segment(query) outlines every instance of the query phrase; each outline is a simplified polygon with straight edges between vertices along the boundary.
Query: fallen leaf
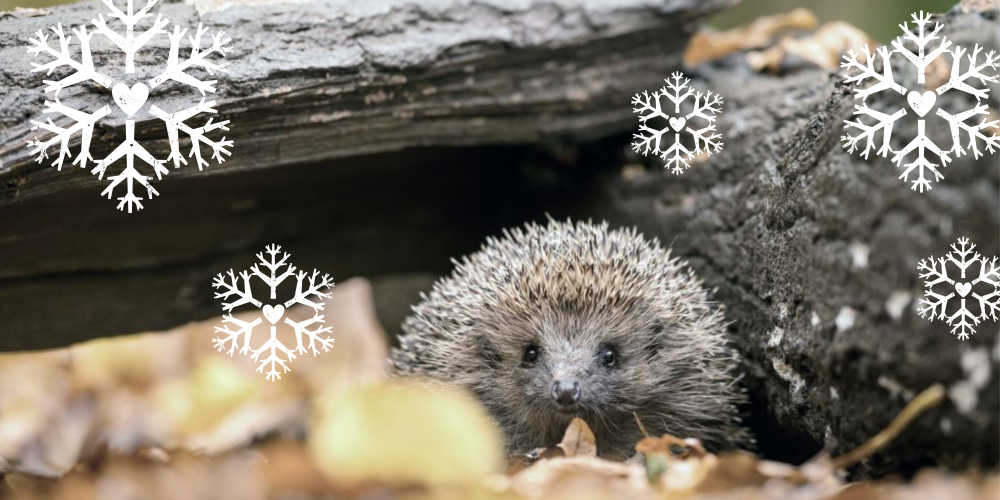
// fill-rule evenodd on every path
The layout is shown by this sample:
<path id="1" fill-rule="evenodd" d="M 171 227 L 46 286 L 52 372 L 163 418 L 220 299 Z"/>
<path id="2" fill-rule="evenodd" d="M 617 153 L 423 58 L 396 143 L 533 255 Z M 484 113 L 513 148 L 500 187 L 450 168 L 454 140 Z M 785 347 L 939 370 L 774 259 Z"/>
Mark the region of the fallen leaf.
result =
<path id="1" fill-rule="evenodd" d="M 566 457 L 576 457 L 580 456 L 589 457 L 595 457 L 597 454 L 597 449 L 595 435 L 585 421 L 579 418 L 573 418 L 570 424 L 565 431 L 563 439 L 558 445 L 564 452 Z"/>
<path id="2" fill-rule="evenodd" d="M 490 475 L 501 471 L 504 463 L 500 435 L 485 411 L 474 397 L 451 386 L 407 380 L 393 380 L 327 396 L 319 403 L 319 412 L 310 437 L 310 452 L 319 469 L 336 484 L 351 488 L 371 483 L 391 486 L 477 484 Z"/>
<path id="3" fill-rule="evenodd" d="M 845 22 L 836 21 L 825 24 L 813 33 L 805 36 L 797 37 L 785 36 L 775 45 L 764 50 L 747 52 L 746 57 L 748 65 L 757 72 L 765 71 L 773 73 L 780 73 L 790 56 L 801 61 L 805 61 L 820 68 L 835 70 L 839 68 L 841 56 L 849 50 L 865 45 L 875 46 L 879 45 L 859 28 Z"/>
<path id="4" fill-rule="evenodd" d="M 964 13 L 975 12 L 986 12 L 991 10 L 1000 9 L 1000 0 L 962 0 L 957 7 Z"/>
<path id="5" fill-rule="evenodd" d="M 680 438 L 670 435 L 665 435 L 658 437 L 645 437 L 636 444 L 635 449 L 645 457 L 645 469 L 647 478 L 650 483 L 658 485 L 662 489 L 677 495 L 691 495 L 706 479 L 717 466 L 718 461 L 716 456 L 707 452 L 699 440 L 691 438 Z"/>
<path id="6" fill-rule="evenodd" d="M 526 498 L 610 498 L 634 498 L 653 497 L 653 492 L 646 480 L 644 470 L 640 465 L 615 462 L 586 456 L 543 459 L 518 473 L 511 479 L 510 487 L 513 492 Z"/>
<path id="7" fill-rule="evenodd" d="M 722 492 L 733 490 L 738 488 L 757 487 L 764 483 L 768 479 L 757 469 L 759 458 L 749 452 L 737 451 L 720 454 L 716 465 L 697 489 L 699 493 Z"/>
<path id="8" fill-rule="evenodd" d="M 684 63 L 689 66 L 719 59 L 735 52 L 763 47 L 771 43 L 775 36 L 783 31 L 814 29 L 818 24 L 815 14 L 805 8 L 798 8 L 786 13 L 760 17 L 747 25 L 728 30 L 721 31 L 705 28 L 697 32 L 690 41 L 684 55 Z"/>
<path id="9" fill-rule="evenodd" d="M 676 459 L 685 459 L 690 457 L 699 458 L 706 456 L 707 452 L 699 440 L 692 438 L 687 438 L 683 439 L 670 435 L 664 435 L 660 437 L 646 437 L 639 441 L 635 446 L 636 451 L 643 454 L 658 453 L 665 454 Z"/>

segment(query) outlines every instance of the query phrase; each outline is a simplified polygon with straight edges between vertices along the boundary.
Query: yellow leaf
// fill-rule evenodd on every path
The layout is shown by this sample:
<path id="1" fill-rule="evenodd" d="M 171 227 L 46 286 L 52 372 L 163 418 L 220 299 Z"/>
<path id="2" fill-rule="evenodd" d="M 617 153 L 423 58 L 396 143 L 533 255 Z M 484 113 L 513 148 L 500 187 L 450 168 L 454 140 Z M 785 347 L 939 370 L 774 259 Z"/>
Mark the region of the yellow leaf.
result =
<path id="1" fill-rule="evenodd" d="M 574 418 L 566 429 L 563 440 L 559 443 L 558 447 L 564 451 L 566 457 L 575 457 L 580 456 L 595 457 L 597 454 L 597 449 L 595 435 L 585 421 L 579 418 Z"/>
<path id="2" fill-rule="evenodd" d="M 309 442 L 312 456 L 320 470 L 336 484 L 346 487 L 368 484 L 398 485 L 445 485 L 478 483 L 491 474 L 502 471 L 503 455 L 499 434 L 483 408 L 470 396 L 451 387 L 396 380 L 392 382 L 378 383 L 338 394 L 334 393 L 321 402 L 319 415 Z"/>

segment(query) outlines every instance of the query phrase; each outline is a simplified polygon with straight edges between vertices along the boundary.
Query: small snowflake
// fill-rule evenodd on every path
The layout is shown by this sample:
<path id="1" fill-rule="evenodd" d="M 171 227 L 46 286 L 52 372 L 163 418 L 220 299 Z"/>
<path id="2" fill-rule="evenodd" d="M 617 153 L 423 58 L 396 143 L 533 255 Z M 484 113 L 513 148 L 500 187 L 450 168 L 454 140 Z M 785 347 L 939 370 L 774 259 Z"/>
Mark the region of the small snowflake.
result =
<path id="1" fill-rule="evenodd" d="M 919 315 L 929 320 L 940 319 L 945 320 L 949 326 L 953 326 L 952 331 L 960 340 L 965 340 L 975 332 L 973 326 L 978 325 L 980 320 L 991 319 L 997 321 L 1000 308 L 1000 258 L 994 256 L 991 260 L 974 251 L 975 245 L 970 243 L 968 238 L 959 238 L 956 244 L 950 245 L 953 251 L 936 260 L 933 256 L 918 263 L 919 277 L 925 280 L 925 297 L 919 301 L 917 310 Z M 949 300 L 957 296 L 960 300 L 960 309 L 950 316 L 945 313 Z M 978 302 L 980 314 L 975 314 L 968 309 L 966 300 L 970 297 Z M 948 262 L 959 268 L 960 276 L 957 280 L 950 277 L 947 268 Z M 981 283 L 985 284 L 985 288 L 993 287 L 991 292 L 978 293 L 972 287 Z M 934 287 L 940 283 L 945 290 L 940 293 L 934 291 Z M 978 263 L 978 275 L 973 274 L 971 269 Z"/>
<path id="2" fill-rule="evenodd" d="M 257 371 L 263 373 L 265 367 L 270 368 L 265 377 L 272 381 L 282 378 L 277 370 L 278 364 L 288 373 L 288 364 L 299 354 L 306 354 L 310 349 L 315 357 L 321 348 L 326 353 L 332 346 L 335 339 L 322 336 L 332 331 L 332 327 L 322 327 L 324 316 L 318 313 L 325 308 L 321 298 L 330 298 L 330 293 L 324 292 L 335 285 L 327 273 L 320 277 L 318 269 L 310 273 L 303 271 L 296 272 L 296 267 L 286 263 L 291 254 L 285 253 L 278 259 L 281 247 L 277 245 L 266 246 L 267 259 L 264 251 L 256 255 L 261 262 L 252 266 L 249 271 L 242 271 L 237 275 L 230 269 L 226 275 L 219 273 L 213 282 L 213 288 L 222 289 L 214 295 L 217 299 L 230 300 L 234 295 L 236 299 L 223 304 L 223 325 L 215 328 L 216 332 L 225 336 L 217 337 L 212 341 L 221 353 L 229 342 L 228 354 L 232 356 L 237 349 L 238 340 L 242 335 L 243 343 L 238 353 L 250 355 L 252 360 L 260 362 Z M 276 300 L 276 288 L 287 278 L 294 276 L 297 280 L 294 297 L 282 303 L 265 304 L 252 296 L 250 281 L 254 275 L 270 287 L 270 300 Z M 315 311 L 312 318 L 297 323 L 284 315 L 285 309 L 297 303 L 311 308 Z M 283 322 L 291 327 L 296 335 L 297 347 L 290 349 L 277 339 L 277 323 L 284 318 Z M 258 348 L 251 348 L 250 341 L 253 328 L 267 320 L 270 324 L 270 338 Z M 263 316 L 250 321 L 244 321 L 231 315 L 232 309 L 245 304 L 250 304 L 259 309 Z M 303 339 L 308 338 L 308 351 Z M 266 274 L 259 266 L 266 268 Z M 280 270 L 287 265 L 287 270 Z"/>
<path id="3" fill-rule="evenodd" d="M 632 98 L 632 104 L 638 106 L 632 111 L 639 114 L 639 133 L 633 134 L 634 141 L 631 146 L 635 152 L 646 156 L 652 151 L 667 162 L 665 167 L 672 166 L 671 173 L 678 175 L 691 166 L 689 161 L 699 154 L 709 155 L 722 149 L 721 135 L 716 133 L 715 114 L 721 113 L 722 97 L 709 91 L 704 94 L 688 87 L 689 79 L 679 72 L 674 72 L 669 80 L 664 81 L 668 84 L 650 95 L 646 90 Z M 687 132 L 694 141 L 693 151 L 681 143 L 682 132 Z M 684 114 L 681 110 L 681 106 L 692 94 L 694 97 L 692 110 Z M 663 112 L 661 98 L 665 98 L 673 104 L 673 113 Z M 673 144 L 663 150 L 663 136 L 669 133 L 673 134 Z M 661 128 L 655 128 L 650 120 L 656 118 L 661 119 Z M 704 126 L 691 124 L 692 119 L 704 120 Z"/>
<path id="4" fill-rule="evenodd" d="M 853 50 L 843 57 L 842 68 L 861 70 L 860 74 L 847 78 L 845 82 L 858 84 L 854 99 L 861 99 L 863 104 L 855 105 L 855 121 L 845 120 L 845 135 L 840 138 L 851 154 L 865 141 L 861 156 L 867 159 L 870 152 L 876 148 L 876 133 L 882 132 L 882 144 L 877 147 L 876 154 L 885 157 L 892 153 L 891 161 L 903 170 L 899 178 L 912 184 L 911 189 L 921 192 L 931 189 L 931 182 L 940 182 L 943 178 L 941 171 L 953 158 L 967 154 L 969 149 L 977 159 L 985 153 L 979 149 L 980 142 L 991 155 L 1000 145 L 1000 137 L 995 132 L 990 136 L 986 135 L 986 128 L 1000 129 L 1000 120 L 989 121 L 985 117 L 977 124 L 967 122 L 978 115 L 988 115 L 988 88 L 979 89 L 968 83 L 977 80 L 984 86 L 989 82 L 998 83 L 998 76 L 986 73 L 987 69 L 997 70 L 1000 56 L 991 50 L 985 56 L 982 62 L 978 62 L 983 49 L 977 44 L 967 57 L 969 65 L 963 73 L 962 62 L 968 51 L 937 34 L 943 29 L 943 24 L 935 23 L 933 30 L 929 29 L 931 14 L 919 13 L 911 15 L 917 29 L 913 33 L 906 22 L 899 27 L 906 33 L 892 41 L 893 50 L 883 46 L 875 51 L 882 61 L 882 74 L 876 70 L 874 57 L 867 45 L 862 50 L 864 56 L 862 60 Z M 894 123 L 909 113 L 903 108 L 889 114 L 870 108 L 865 102 L 870 95 L 890 89 L 905 96 L 910 108 L 917 116 L 918 134 L 902 150 L 891 150 L 890 141 Z M 927 67 L 938 57 L 947 53 L 952 59 L 950 76 L 947 82 L 931 91 L 908 90 L 893 79 L 890 57 L 894 54 L 901 54 L 918 70 L 918 84 L 925 84 Z M 937 97 L 952 89 L 956 89 L 976 97 L 977 105 L 968 110 L 953 114 L 939 107 L 934 114 L 948 124 L 953 142 L 951 148 L 943 148 L 934 143 L 926 134 L 925 116 L 935 107 Z M 915 44 L 917 52 L 913 52 L 903 45 L 907 39 Z M 918 154 L 912 162 L 903 164 L 914 150 Z M 860 86 L 869 78 L 876 83 L 865 88 Z M 861 120 L 861 115 L 875 119 L 868 124 Z M 968 141 L 963 149 L 961 135 L 964 131 Z M 927 157 L 932 152 L 938 159 L 937 164 Z M 931 42 L 940 38 L 940 42 L 930 51 Z M 851 128 L 860 131 L 857 135 L 851 135 Z M 915 172 L 917 177 L 910 182 L 909 176 Z"/>
<path id="5" fill-rule="evenodd" d="M 58 155 L 50 164 L 59 170 L 70 155 L 69 143 L 74 134 L 81 133 L 81 151 L 71 163 L 85 169 L 89 160 L 97 165 L 90 172 L 103 180 L 109 166 L 121 158 L 126 158 L 126 167 L 119 175 L 108 175 L 109 185 L 100 193 L 111 200 L 115 186 L 125 182 L 127 193 L 119 199 L 118 210 L 143 209 L 140 197 L 134 193 L 135 183 L 144 186 L 150 199 L 159 194 L 150 183 L 152 176 L 143 175 L 135 167 L 135 157 L 150 165 L 158 180 L 170 172 L 163 164 L 172 160 L 175 168 L 187 163 L 180 151 L 179 131 L 187 134 L 191 143 L 190 157 L 195 157 L 199 171 L 209 163 L 201 156 L 201 145 L 212 149 L 212 158 L 221 164 L 234 142 L 223 137 L 218 140 L 209 139 L 206 134 L 218 130 L 229 131 L 228 121 L 214 123 L 211 118 L 201 127 L 190 127 L 183 122 L 201 113 L 216 113 L 215 101 L 204 101 L 205 92 L 215 93 L 215 80 L 203 81 L 185 72 L 190 68 L 199 67 L 209 74 L 227 71 L 226 64 L 212 61 L 210 56 L 231 52 L 230 39 L 220 32 L 211 36 L 211 45 L 201 47 L 202 37 L 209 30 L 200 25 L 195 33 L 189 36 L 190 52 L 186 58 L 179 57 L 181 40 L 188 31 L 175 25 L 172 34 L 163 29 L 169 21 L 158 16 L 145 31 L 138 30 L 140 21 L 150 16 L 149 12 L 158 0 L 148 0 L 145 6 L 137 11 L 133 10 L 133 0 L 127 1 L 127 13 L 115 6 L 111 0 L 102 0 L 110 10 L 109 17 L 119 19 L 126 29 L 124 35 L 112 30 L 102 14 L 92 21 L 95 31 L 89 33 L 86 25 L 71 29 L 79 43 L 80 62 L 69 53 L 72 36 L 67 36 L 60 24 L 50 29 L 59 39 L 58 47 L 50 47 L 47 34 L 40 29 L 29 42 L 28 52 L 36 56 L 45 53 L 54 59 L 46 64 L 33 63 L 33 72 L 45 71 L 49 76 L 58 68 L 67 66 L 73 73 L 59 81 L 44 80 L 44 92 L 52 94 L 53 100 L 44 102 L 43 114 L 58 114 L 76 123 L 67 127 L 58 125 L 50 118 L 45 122 L 31 120 L 33 130 L 44 130 L 55 135 L 45 139 L 33 138 L 27 144 L 39 164 L 49 157 L 48 150 L 58 144 Z M 112 91 L 113 100 L 127 117 L 125 124 L 126 138 L 104 160 L 97 161 L 91 154 L 90 149 L 95 123 L 112 113 L 112 108 L 106 105 L 92 113 L 71 108 L 59 102 L 59 94 L 64 88 L 89 80 Z M 135 74 L 135 54 L 158 34 L 167 34 L 171 43 L 166 68 L 152 79 L 129 86 L 104 75 L 95 68 L 91 51 L 91 38 L 98 33 L 106 37 L 125 54 L 125 74 Z M 141 115 L 150 92 L 169 80 L 193 87 L 203 95 L 200 104 L 170 113 L 151 104 L 146 112 L 164 122 L 169 138 L 171 153 L 165 161 L 157 159 L 135 140 L 135 117 Z"/>

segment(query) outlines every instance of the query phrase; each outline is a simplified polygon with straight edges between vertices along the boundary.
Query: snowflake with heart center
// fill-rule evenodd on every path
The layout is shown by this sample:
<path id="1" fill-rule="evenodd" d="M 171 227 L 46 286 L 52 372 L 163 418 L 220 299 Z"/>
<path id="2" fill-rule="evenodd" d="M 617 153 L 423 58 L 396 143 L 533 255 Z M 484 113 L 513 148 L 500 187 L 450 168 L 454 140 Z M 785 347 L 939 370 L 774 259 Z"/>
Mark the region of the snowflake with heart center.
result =
<path id="1" fill-rule="evenodd" d="M 721 113 L 722 97 L 709 91 L 702 93 L 688 87 L 689 79 L 679 72 L 674 72 L 669 80 L 665 80 L 667 85 L 650 94 L 646 91 L 637 94 L 632 98 L 633 112 L 639 114 L 639 133 L 633 134 L 632 150 L 645 156 L 652 152 L 667 162 L 665 167 L 671 167 L 671 173 L 678 175 L 691 166 L 689 162 L 697 155 L 709 155 L 722 150 L 721 134 L 716 133 L 715 115 Z M 682 105 L 693 95 L 692 105 L 682 111 Z M 686 146 L 682 139 L 685 132 L 691 139 Z M 667 111 L 663 110 L 664 99 L 669 102 Z"/>
<path id="2" fill-rule="evenodd" d="M 260 262 L 237 275 L 231 268 L 227 274 L 219 273 L 213 281 L 213 288 L 222 289 L 214 295 L 218 299 L 229 300 L 233 296 L 236 300 L 223 303 L 223 326 L 216 326 L 214 331 L 223 335 L 212 340 L 220 353 L 229 344 L 227 353 L 231 356 L 239 349 L 239 353 L 250 355 L 251 359 L 260 363 L 257 371 L 263 373 L 265 368 L 269 368 L 265 378 L 272 381 L 282 378 L 276 368 L 280 365 L 286 374 L 289 370 L 288 365 L 297 355 L 311 351 L 315 357 L 321 348 L 326 353 L 332 346 L 335 339 L 322 336 L 331 332 L 332 328 L 322 326 L 325 317 L 319 313 L 325 308 L 322 299 L 331 297 L 326 291 L 335 285 L 327 273 L 320 277 L 318 269 L 310 273 L 303 271 L 296 272 L 296 267 L 286 263 L 291 254 L 285 253 L 279 258 L 281 247 L 277 245 L 266 246 L 267 259 L 264 252 L 256 254 Z M 270 301 L 277 298 L 277 287 L 287 278 L 294 276 L 297 281 L 294 296 L 285 302 L 265 303 L 253 297 L 250 281 L 254 276 L 263 281 L 270 289 Z M 265 322 L 270 323 L 270 338 L 257 348 L 252 348 L 250 343 L 253 328 Z M 286 315 L 286 309 L 295 304 L 300 304 L 313 309 L 313 317 L 302 321 L 294 321 Z M 278 338 L 277 326 L 280 322 L 293 328 L 297 343 L 296 348 L 288 348 Z M 246 304 L 254 305 L 262 315 L 248 321 L 232 316 L 233 309 Z M 242 346 L 237 346 L 241 336 L 243 340 Z M 261 266 L 269 272 L 262 271 Z"/>
<path id="3" fill-rule="evenodd" d="M 952 251 L 943 257 L 936 259 L 932 256 L 919 262 L 920 278 L 925 279 L 925 297 L 919 301 L 917 310 L 919 315 L 929 320 L 940 319 L 953 327 L 952 332 L 961 340 L 965 340 L 975 332 L 973 327 L 979 324 L 980 320 L 991 319 L 997 321 L 1000 310 L 1000 258 L 995 256 L 991 259 L 980 255 L 968 238 L 959 238 L 956 244 L 951 245 Z M 960 302 L 959 310 L 950 315 L 946 311 L 949 301 L 954 298 L 958 298 Z M 959 278 L 953 278 L 948 271 L 949 263 L 959 270 Z M 970 310 L 967 301 L 978 303 L 979 315 Z"/>
<path id="4" fill-rule="evenodd" d="M 875 50 L 882 62 L 882 72 L 877 71 L 874 57 L 865 45 L 863 61 L 852 49 L 843 57 L 842 68 L 861 70 L 860 74 L 846 78 L 846 82 L 856 84 L 855 99 L 861 99 L 862 104 L 854 106 L 856 121 L 845 120 L 845 135 L 840 138 L 850 154 L 859 148 L 864 139 L 864 148 L 860 155 L 867 159 L 870 152 L 876 149 L 876 154 L 885 157 L 892 153 L 891 162 L 903 170 L 899 178 L 912 184 L 911 189 L 921 192 L 931 189 L 931 182 L 940 182 L 944 177 L 941 171 L 953 158 L 967 154 L 970 150 L 976 159 L 981 158 L 980 142 L 991 155 L 1000 146 L 1000 138 L 995 131 L 991 136 L 986 136 L 987 128 L 1000 129 L 1000 120 L 990 120 L 984 116 L 978 124 L 974 120 L 981 115 L 991 115 L 987 107 L 989 88 L 978 88 L 972 85 L 977 80 L 985 87 L 988 82 L 998 83 L 998 76 L 986 73 L 989 69 L 996 70 L 1000 61 L 1000 54 L 989 50 L 982 62 L 977 62 L 983 49 L 977 44 L 970 55 L 966 49 L 938 35 L 944 25 L 936 23 L 932 31 L 929 27 L 931 16 L 922 12 L 911 15 L 917 29 L 915 34 L 905 22 L 899 26 L 906 33 L 892 41 L 892 49 L 883 46 Z M 865 102 L 869 96 L 885 90 L 892 90 L 905 97 L 910 110 L 917 115 L 918 135 L 900 150 L 892 150 L 890 143 L 894 124 L 909 113 L 905 107 L 890 113 L 870 108 Z M 908 89 L 894 80 L 889 58 L 894 54 L 902 54 L 917 70 L 917 84 L 926 85 L 928 67 L 940 56 L 948 53 L 952 59 L 949 79 L 932 90 Z M 952 140 L 952 146 L 944 149 L 928 137 L 925 117 L 936 107 L 938 97 L 953 89 L 967 93 L 976 98 L 978 104 L 970 109 L 952 114 L 938 106 L 934 114 L 948 124 Z M 862 89 L 861 84 L 870 79 L 876 83 Z M 881 131 L 881 147 L 876 147 L 876 135 Z M 904 163 L 914 151 L 916 155 L 912 162 Z M 964 132 L 968 140 L 964 148 L 961 136 Z M 963 71 L 963 57 L 967 57 L 968 65 Z M 928 154 L 936 156 L 937 162 L 930 161 Z M 931 44 L 939 39 L 933 50 Z M 908 48 L 907 41 L 913 42 Z"/>
<path id="5" fill-rule="evenodd" d="M 145 187 L 149 199 L 159 194 L 151 184 L 152 176 L 142 175 L 136 167 L 136 157 L 150 166 L 158 181 L 170 171 L 163 164 L 172 161 L 175 169 L 188 162 L 180 151 L 180 133 L 186 134 L 191 146 L 189 157 L 194 157 L 199 170 L 210 164 L 202 157 L 201 146 L 207 146 L 218 163 L 223 162 L 234 142 L 224 137 L 212 140 L 208 134 L 218 130 L 229 131 L 228 121 L 215 122 L 210 117 L 204 125 L 193 127 L 184 122 L 202 113 L 216 113 L 216 101 L 205 101 L 205 93 L 215 93 L 216 80 L 203 81 L 187 72 L 193 68 L 200 68 L 209 74 L 226 71 L 227 64 L 213 61 L 210 56 L 224 56 L 231 51 L 230 40 L 222 31 L 211 36 L 211 45 L 202 48 L 202 37 L 209 30 L 200 24 L 196 32 L 188 37 L 190 48 L 186 58 L 182 58 L 180 47 L 187 30 L 175 25 L 171 34 L 163 29 L 169 21 L 159 15 L 146 30 L 138 33 L 137 28 L 158 0 L 148 0 L 144 8 L 134 11 L 133 0 L 128 0 L 126 12 L 115 6 L 112 0 L 103 0 L 110 10 L 109 17 L 117 19 L 127 27 L 124 35 L 112 30 L 102 14 L 92 21 L 95 31 L 89 33 L 87 24 L 71 29 L 79 45 L 79 62 L 71 54 L 72 35 L 67 36 L 61 24 L 50 29 L 58 38 L 58 47 L 49 46 L 49 35 L 40 29 L 30 41 L 28 51 L 36 57 L 43 53 L 54 58 L 46 64 L 33 63 L 33 72 L 45 71 L 50 76 L 56 68 L 68 67 L 72 74 L 60 80 L 45 80 L 45 94 L 52 93 L 52 100 L 45 101 L 43 113 L 61 115 L 58 124 L 50 117 L 44 122 L 31 119 L 32 130 L 43 130 L 54 135 L 46 138 L 32 138 L 27 144 L 39 164 L 48 158 L 50 148 L 58 147 L 58 152 L 51 164 L 59 170 L 70 155 L 70 143 L 76 133 L 80 132 L 80 152 L 71 163 L 86 170 L 89 161 L 96 163 L 91 173 L 101 179 L 107 174 L 109 184 L 100 194 L 111 199 L 115 188 L 124 182 L 127 192 L 119 198 L 118 210 L 141 210 L 143 206 L 135 190 L 139 186 Z M 92 37 L 98 33 L 106 37 L 125 54 L 125 74 L 135 74 L 135 54 L 156 36 L 165 33 L 171 42 L 166 67 L 150 80 L 129 85 L 103 74 L 94 64 L 91 49 Z M 102 119 L 112 114 L 112 109 L 108 104 L 93 112 L 75 109 L 60 102 L 59 93 L 68 86 L 88 81 L 111 90 L 111 97 L 125 116 L 125 139 L 104 159 L 97 161 L 90 152 L 95 125 Z M 150 92 L 171 80 L 197 89 L 202 95 L 201 101 L 193 106 L 171 112 L 152 104 L 146 107 Z M 156 158 L 135 139 L 136 118 L 146 115 L 162 120 L 168 134 L 171 152 L 164 161 Z M 117 175 L 108 175 L 108 167 L 124 157 L 127 166 Z"/>

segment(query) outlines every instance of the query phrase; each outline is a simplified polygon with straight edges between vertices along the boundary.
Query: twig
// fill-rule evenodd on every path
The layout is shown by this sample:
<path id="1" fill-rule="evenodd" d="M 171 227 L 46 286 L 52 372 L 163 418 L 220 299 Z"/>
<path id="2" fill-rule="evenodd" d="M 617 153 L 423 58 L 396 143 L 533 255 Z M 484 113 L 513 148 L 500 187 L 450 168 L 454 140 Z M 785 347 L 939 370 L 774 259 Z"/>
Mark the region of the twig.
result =
<path id="1" fill-rule="evenodd" d="M 846 454 L 832 459 L 831 466 L 835 469 L 842 469 L 855 464 L 880 450 L 899 435 L 914 419 L 926 411 L 939 405 L 944 399 L 946 393 L 944 387 L 940 384 L 935 384 L 918 394 L 895 418 L 887 427 L 859 447 Z"/>
<path id="2" fill-rule="evenodd" d="M 650 437 L 650 436 L 647 431 L 637 413 L 633 412 L 633 415 L 643 436 L 647 438 Z"/>

